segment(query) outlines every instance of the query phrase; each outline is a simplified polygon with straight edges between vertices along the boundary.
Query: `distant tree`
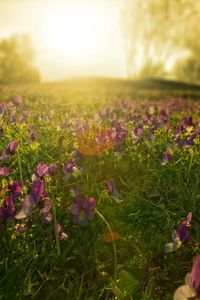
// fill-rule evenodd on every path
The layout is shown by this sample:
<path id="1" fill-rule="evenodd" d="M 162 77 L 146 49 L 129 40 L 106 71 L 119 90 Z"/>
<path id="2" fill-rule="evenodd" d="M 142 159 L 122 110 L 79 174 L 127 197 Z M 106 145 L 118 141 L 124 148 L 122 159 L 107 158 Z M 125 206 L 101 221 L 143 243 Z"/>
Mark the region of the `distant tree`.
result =
<path id="1" fill-rule="evenodd" d="M 187 82 L 198 83 L 200 82 L 200 59 L 199 57 L 195 57 L 195 55 L 193 55 L 184 60 L 181 60 L 177 61 L 174 67 L 174 71 L 177 77 L 177 79 L 179 79 Z"/>
<path id="2" fill-rule="evenodd" d="M 144 77 L 144 70 L 154 78 L 155 72 L 155 67 L 159 65 L 161 67 L 160 71 L 156 68 L 158 76 L 162 76 L 163 70 L 167 70 L 167 65 L 170 60 L 175 67 L 177 58 L 179 59 L 179 68 L 174 68 L 173 74 L 180 79 L 185 78 L 184 71 L 189 72 L 188 68 L 183 67 L 180 73 L 181 57 L 183 61 L 192 57 L 193 62 L 196 58 L 197 65 L 200 59 L 199 55 L 200 51 L 200 39 L 196 38 L 200 35 L 200 28 L 199 24 L 200 16 L 200 1 L 194 0 L 147 0 L 143 1 L 139 0 L 135 0 L 131 1 L 124 15 L 124 26 L 126 39 L 127 59 L 127 65 L 129 77 L 133 77 L 137 78 Z M 167 72 L 164 73 L 167 77 Z"/>
<path id="3" fill-rule="evenodd" d="M 9 38 L 0 40 L 0 83 L 15 83 L 36 82 L 40 82 L 40 76 L 39 71 L 35 68 L 33 66 L 34 53 L 32 48 L 30 39 L 28 35 L 16 35 Z"/>

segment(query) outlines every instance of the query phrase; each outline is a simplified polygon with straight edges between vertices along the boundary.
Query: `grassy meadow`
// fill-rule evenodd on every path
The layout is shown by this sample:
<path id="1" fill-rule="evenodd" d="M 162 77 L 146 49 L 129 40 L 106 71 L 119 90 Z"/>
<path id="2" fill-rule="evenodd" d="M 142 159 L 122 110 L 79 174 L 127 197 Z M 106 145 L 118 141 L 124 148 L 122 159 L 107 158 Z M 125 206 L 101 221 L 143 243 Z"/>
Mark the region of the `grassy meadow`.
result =
<path id="1" fill-rule="evenodd" d="M 171 300 L 176 288 L 184 282 L 184 277 L 191 269 L 193 258 L 200 253 L 200 88 L 184 85 L 166 85 L 162 83 L 134 84 L 127 81 L 98 79 L 72 80 L 54 83 L 0 86 L 0 300 L 21 299 L 31 299 L 106 300 L 110 299 L 139 300 Z M 192 219 L 189 225 L 186 239 L 170 252 L 164 251 L 165 245 L 173 241 L 172 234 L 187 217 L 188 212 L 192 212 Z"/>

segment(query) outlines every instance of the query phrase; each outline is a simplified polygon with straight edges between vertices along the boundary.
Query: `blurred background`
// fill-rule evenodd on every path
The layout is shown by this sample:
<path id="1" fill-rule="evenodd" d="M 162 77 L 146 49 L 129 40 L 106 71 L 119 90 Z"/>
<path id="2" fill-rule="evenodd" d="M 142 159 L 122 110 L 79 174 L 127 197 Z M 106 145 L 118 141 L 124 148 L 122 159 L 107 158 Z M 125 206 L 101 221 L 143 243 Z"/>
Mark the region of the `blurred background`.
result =
<path id="1" fill-rule="evenodd" d="M 176 80 L 193 83 L 199 83 L 200 79 L 200 1 L 194 0 L 106 0 L 27 0 L 0 0 L 0 83 L 9 83 L 51 81 L 62 80 L 69 77 L 93 76 L 127 78 L 135 80 L 159 78 Z"/>

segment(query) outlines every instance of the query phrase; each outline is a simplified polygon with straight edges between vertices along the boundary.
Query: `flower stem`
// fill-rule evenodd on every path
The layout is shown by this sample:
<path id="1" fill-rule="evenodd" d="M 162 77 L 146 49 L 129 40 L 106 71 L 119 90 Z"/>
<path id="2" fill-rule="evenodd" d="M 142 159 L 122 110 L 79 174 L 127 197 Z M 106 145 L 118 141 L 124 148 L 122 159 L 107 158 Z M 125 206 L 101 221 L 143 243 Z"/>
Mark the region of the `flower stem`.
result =
<path id="1" fill-rule="evenodd" d="M 54 228 L 56 243 L 57 253 L 59 257 L 61 253 L 60 248 L 60 244 L 59 235 L 57 231 L 57 222 L 56 213 L 56 209 L 54 204 L 53 201 L 51 201 L 52 205 L 53 214 L 54 224 Z"/>
<path id="2" fill-rule="evenodd" d="M 18 165 L 19 166 L 20 178 L 22 185 L 24 185 L 23 181 L 22 168 L 21 164 L 21 160 L 20 156 L 19 151 L 17 151 Z"/>
<path id="3" fill-rule="evenodd" d="M 114 279 L 116 283 L 117 277 L 117 257 L 116 244 L 113 238 L 112 241 L 113 245 L 114 261 L 113 259 L 114 267 L 113 265 L 114 269 Z M 103 220 L 107 227 L 111 235 L 112 236 L 113 236 L 112 231 L 112 230 L 109 224 L 103 215 L 96 209 L 95 210 L 96 212 L 99 217 Z"/>

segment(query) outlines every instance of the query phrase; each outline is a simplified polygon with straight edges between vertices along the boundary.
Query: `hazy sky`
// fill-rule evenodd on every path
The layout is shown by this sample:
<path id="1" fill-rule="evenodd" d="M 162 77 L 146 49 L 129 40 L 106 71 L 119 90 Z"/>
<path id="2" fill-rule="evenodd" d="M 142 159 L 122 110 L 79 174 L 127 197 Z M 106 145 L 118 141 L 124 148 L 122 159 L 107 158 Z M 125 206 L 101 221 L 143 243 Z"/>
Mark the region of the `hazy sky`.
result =
<path id="1" fill-rule="evenodd" d="M 126 64 L 126 56 L 124 48 L 124 42 L 121 27 L 121 13 L 127 0 L 0 0 L 0 38 L 9 36 L 16 33 L 30 33 L 36 53 L 36 63 L 40 70 L 44 80 L 62 79 L 71 76 L 94 75 L 105 76 L 126 77 L 127 73 Z"/>

